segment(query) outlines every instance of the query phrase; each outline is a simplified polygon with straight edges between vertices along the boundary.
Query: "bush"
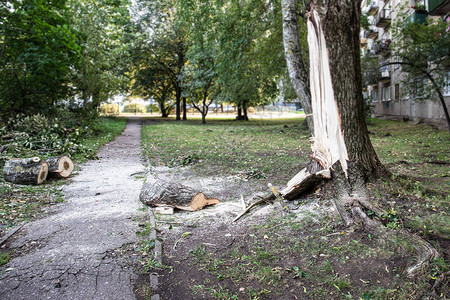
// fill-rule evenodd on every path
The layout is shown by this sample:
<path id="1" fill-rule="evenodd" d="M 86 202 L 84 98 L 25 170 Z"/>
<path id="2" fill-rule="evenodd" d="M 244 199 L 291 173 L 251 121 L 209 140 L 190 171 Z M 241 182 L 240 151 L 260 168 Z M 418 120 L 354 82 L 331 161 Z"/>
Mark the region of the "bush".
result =
<path id="1" fill-rule="evenodd" d="M 6 125 L 0 128 L 0 146 L 9 144 L 8 152 L 8 156 L 17 157 L 26 157 L 35 156 L 46 157 L 64 154 L 71 156 L 80 154 L 88 158 L 95 158 L 95 151 L 83 145 L 82 139 L 89 135 L 95 135 L 98 131 L 98 126 L 95 126 L 99 119 L 87 114 L 80 115 L 66 112 L 61 112 L 61 118 L 54 118 L 50 121 L 47 117 L 39 114 L 30 116 L 26 116 L 22 114 L 18 115 L 14 118 L 10 118 L 6 123 Z"/>
<path id="2" fill-rule="evenodd" d="M 160 111 L 159 106 L 155 104 L 150 104 L 146 106 L 146 112 L 149 113 L 153 112 L 154 113 L 159 113 Z"/>
<path id="3" fill-rule="evenodd" d="M 105 103 L 100 106 L 100 112 L 106 115 L 117 114 L 119 114 L 120 110 L 120 108 L 118 104 L 109 104 Z"/>
<path id="4" fill-rule="evenodd" d="M 143 113 L 145 112 L 145 108 L 144 105 L 135 103 L 129 103 L 124 106 L 123 112 L 126 113 Z"/>

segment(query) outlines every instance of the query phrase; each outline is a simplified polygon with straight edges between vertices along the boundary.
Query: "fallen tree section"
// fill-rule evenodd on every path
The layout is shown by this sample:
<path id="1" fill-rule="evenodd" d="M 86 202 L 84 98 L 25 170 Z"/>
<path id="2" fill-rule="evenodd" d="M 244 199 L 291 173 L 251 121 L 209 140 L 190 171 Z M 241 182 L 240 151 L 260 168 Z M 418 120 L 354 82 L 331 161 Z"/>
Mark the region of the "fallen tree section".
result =
<path id="1" fill-rule="evenodd" d="M 158 179 L 154 177 L 150 177 L 143 186 L 139 197 L 141 202 L 150 206 L 167 206 L 176 208 L 187 211 L 194 211 L 202 209 L 205 206 L 219 203 L 220 201 L 215 198 L 208 198 L 206 195 L 191 188 L 178 183 L 170 182 Z"/>
<path id="2" fill-rule="evenodd" d="M 48 173 L 48 166 L 46 162 L 41 160 L 37 156 L 32 158 L 28 158 L 22 159 L 17 158 L 6 161 L 3 171 L 3 176 L 6 181 L 18 184 L 40 184 L 46 180 Z"/>
<path id="3" fill-rule="evenodd" d="M 53 157 L 46 159 L 47 165 L 48 163 L 48 168 L 49 176 L 60 178 L 65 178 L 69 177 L 72 173 L 74 168 L 74 165 L 72 161 L 69 157 L 65 156 L 62 156 L 58 157 Z"/>

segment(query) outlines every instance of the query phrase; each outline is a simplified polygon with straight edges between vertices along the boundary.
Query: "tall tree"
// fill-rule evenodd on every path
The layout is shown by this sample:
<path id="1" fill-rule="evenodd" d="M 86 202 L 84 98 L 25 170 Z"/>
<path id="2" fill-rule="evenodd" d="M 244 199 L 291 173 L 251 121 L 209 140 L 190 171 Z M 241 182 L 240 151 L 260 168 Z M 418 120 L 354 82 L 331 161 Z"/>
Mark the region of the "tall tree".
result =
<path id="1" fill-rule="evenodd" d="M 183 1 L 168 0 L 160 1 L 150 0 L 140 1 L 135 3 L 134 11 L 136 25 L 141 33 L 140 40 L 140 45 L 152 45 L 146 48 L 149 52 L 160 64 L 164 64 L 164 69 L 171 77 L 171 82 L 176 95 L 176 119 L 181 120 L 182 86 L 181 79 L 182 69 L 186 61 L 185 54 L 188 46 L 187 39 L 188 38 L 186 25 L 180 15 L 180 10 L 183 5 Z M 172 58 L 169 64 L 167 58 Z M 142 46 L 136 45 L 137 49 Z"/>
<path id="2" fill-rule="evenodd" d="M 304 111 L 307 116 L 306 119 L 309 128 L 312 133 L 313 127 L 313 123 L 312 118 L 307 115 L 310 115 L 312 111 L 311 104 L 311 98 L 308 73 L 307 50 L 307 45 L 304 43 L 305 22 L 299 22 L 299 15 L 300 7 L 296 0 L 281 0 L 283 23 L 283 40 L 286 60 L 289 72 L 289 76 L 297 96 L 301 102 Z M 304 17 L 306 7 L 302 7 L 303 12 L 302 16 Z"/>
<path id="3" fill-rule="evenodd" d="M 282 192 L 286 197 L 297 193 L 305 185 L 321 178 L 334 178 L 336 193 L 335 203 L 340 214 L 347 224 L 362 224 L 366 230 L 377 236 L 396 242 L 400 233 L 408 246 L 416 248 L 420 255 L 420 261 L 408 270 L 409 275 L 414 273 L 428 260 L 434 257 L 437 253 L 429 244 L 420 238 L 405 231 L 398 233 L 387 228 L 381 223 L 368 217 L 364 211 L 368 209 L 378 213 L 384 212 L 368 195 L 365 183 L 388 173 L 377 157 L 370 141 L 365 121 L 360 64 L 359 41 L 361 6 L 361 1 L 345 0 L 312 1 L 307 15 L 308 21 L 308 39 L 310 63 L 310 79 L 314 125 L 314 133 L 312 147 L 314 161 L 291 180 Z"/>
<path id="4" fill-rule="evenodd" d="M 200 112 L 202 117 L 202 124 L 206 124 L 206 116 L 214 96 L 215 83 L 217 76 L 215 68 L 215 59 L 214 54 L 215 50 L 215 32 L 211 29 L 215 12 L 215 6 L 211 3 L 206 3 L 195 1 L 185 1 L 185 5 L 183 11 L 183 18 L 186 23 L 193 24 L 189 32 L 190 40 L 189 49 L 186 54 L 187 62 L 183 69 L 183 74 L 182 79 L 184 92 L 183 95 L 189 98 L 194 108 Z"/>
<path id="5" fill-rule="evenodd" d="M 77 43 L 78 35 L 70 23 L 71 17 L 65 0 L 55 1 L 33 0 L 13 1 L 1 1 L 0 6 L 0 107 L 1 112 L 15 113 L 22 112 L 26 113 L 45 112 L 60 100 L 66 99 L 70 94 L 70 72 L 79 57 L 80 48 Z"/>
<path id="6" fill-rule="evenodd" d="M 124 73 L 127 69 L 122 65 L 127 62 L 128 50 L 127 32 L 130 28 L 129 12 L 128 8 L 131 3 L 127 0 L 122 0 L 112 1 L 104 0 L 100 1 L 84 0 L 73 0 L 71 4 L 71 9 L 74 19 L 74 27 L 81 35 L 80 46 L 81 44 L 81 57 L 75 66 L 73 82 L 76 94 L 81 98 L 83 109 L 91 109 L 98 106 L 101 102 L 106 100 L 111 96 L 119 92 L 125 88 L 127 82 L 127 78 Z"/>
<path id="7" fill-rule="evenodd" d="M 281 35 L 280 24 L 281 12 L 278 2 L 269 0 L 265 1 L 246 0 L 244 1 L 231 1 L 224 3 L 217 1 L 219 5 L 217 15 L 216 27 L 218 47 L 216 54 L 216 64 L 220 89 L 219 95 L 222 101 L 234 103 L 238 106 L 238 119 L 247 119 L 247 108 L 252 105 L 267 103 L 274 98 L 278 91 L 277 84 L 284 72 L 286 65 L 282 55 L 283 49 L 276 45 L 281 45 Z"/>

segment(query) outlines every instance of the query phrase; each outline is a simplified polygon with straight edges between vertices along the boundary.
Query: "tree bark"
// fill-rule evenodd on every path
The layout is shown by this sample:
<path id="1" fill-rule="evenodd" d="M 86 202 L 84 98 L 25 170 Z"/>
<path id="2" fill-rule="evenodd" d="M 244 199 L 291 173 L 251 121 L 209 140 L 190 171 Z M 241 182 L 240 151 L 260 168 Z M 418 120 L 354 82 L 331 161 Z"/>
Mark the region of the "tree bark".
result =
<path id="1" fill-rule="evenodd" d="M 283 40 L 285 52 L 285 57 L 289 72 L 290 78 L 297 96 L 299 99 L 306 115 L 312 114 L 310 87 L 309 83 L 307 66 L 305 65 L 304 54 L 300 44 L 299 35 L 298 10 L 296 0 L 281 0 L 283 21 Z M 313 133 L 313 122 L 311 117 L 306 117 L 307 124 L 311 134 Z"/>
<path id="2" fill-rule="evenodd" d="M 187 120 L 187 104 L 186 97 L 184 97 L 182 98 L 183 102 L 183 115 L 182 119 L 185 120 Z"/>
<path id="3" fill-rule="evenodd" d="M 3 176 L 6 181 L 18 184 L 40 184 L 46 180 L 48 173 L 48 166 L 46 162 L 42 161 L 37 157 L 32 158 L 18 159 L 13 159 L 6 161 L 3 171 Z"/>
<path id="4" fill-rule="evenodd" d="M 432 83 L 433 87 L 438 94 L 439 98 L 440 101 L 443 108 L 447 123 L 448 127 L 448 131 L 450 131 L 450 117 L 446 104 L 444 97 L 440 88 L 439 87 L 431 74 L 427 72 L 426 75 Z"/>
<path id="5" fill-rule="evenodd" d="M 361 184 L 372 178 L 387 174 L 386 170 L 379 160 L 371 143 L 365 121 L 364 106 L 362 91 L 362 81 L 360 61 L 359 36 L 361 9 L 361 1 L 345 0 L 347 1 L 330 0 L 321 2 L 318 6 L 319 1 L 315 1 L 314 7 L 318 12 L 322 26 L 329 57 L 329 65 L 334 96 L 337 103 L 344 138 L 348 154 L 348 178 L 351 184 Z"/>
<path id="6" fill-rule="evenodd" d="M 218 199 L 206 197 L 202 192 L 198 192 L 191 188 L 178 183 L 164 181 L 152 176 L 150 176 L 142 187 L 139 198 L 142 203 L 151 206 L 168 206 L 177 208 L 182 210 L 193 211 L 203 208 L 206 205 L 216 204 L 220 202 Z"/>
<path id="7" fill-rule="evenodd" d="M 69 157 L 65 156 L 61 156 L 59 157 L 54 157 L 46 159 L 46 161 L 48 165 L 48 175 L 51 176 L 62 178 L 66 178 L 70 176 L 74 168 L 74 165 L 72 161 Z"/>

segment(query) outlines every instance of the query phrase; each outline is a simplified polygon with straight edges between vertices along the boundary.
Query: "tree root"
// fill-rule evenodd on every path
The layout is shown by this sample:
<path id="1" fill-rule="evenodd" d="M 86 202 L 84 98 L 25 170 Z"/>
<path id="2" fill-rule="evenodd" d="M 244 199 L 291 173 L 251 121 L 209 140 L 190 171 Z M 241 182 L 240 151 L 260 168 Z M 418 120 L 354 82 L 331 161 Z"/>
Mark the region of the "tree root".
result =
<path id="1" fill-rule="evenodd" d="M 408 277 L 413 277 L 426 265 L 434 258 L 439 256 L 437 250 L 426 241 L 420 237 L 411 233 L 405 229 L 398 230 L 398 231 L 387 228 L 381 222 L 370 219 L 362 208 L 362 204 L 359 202 L 354 204 L 351 210 L 353 216 L 362 226 L 366 232 L 368 232 L 377 237 L 391 241 L 405 248 L 414 248 L 418 254 L 418 258 L 416 263 L 408 268 L 407 271 Z"/>

